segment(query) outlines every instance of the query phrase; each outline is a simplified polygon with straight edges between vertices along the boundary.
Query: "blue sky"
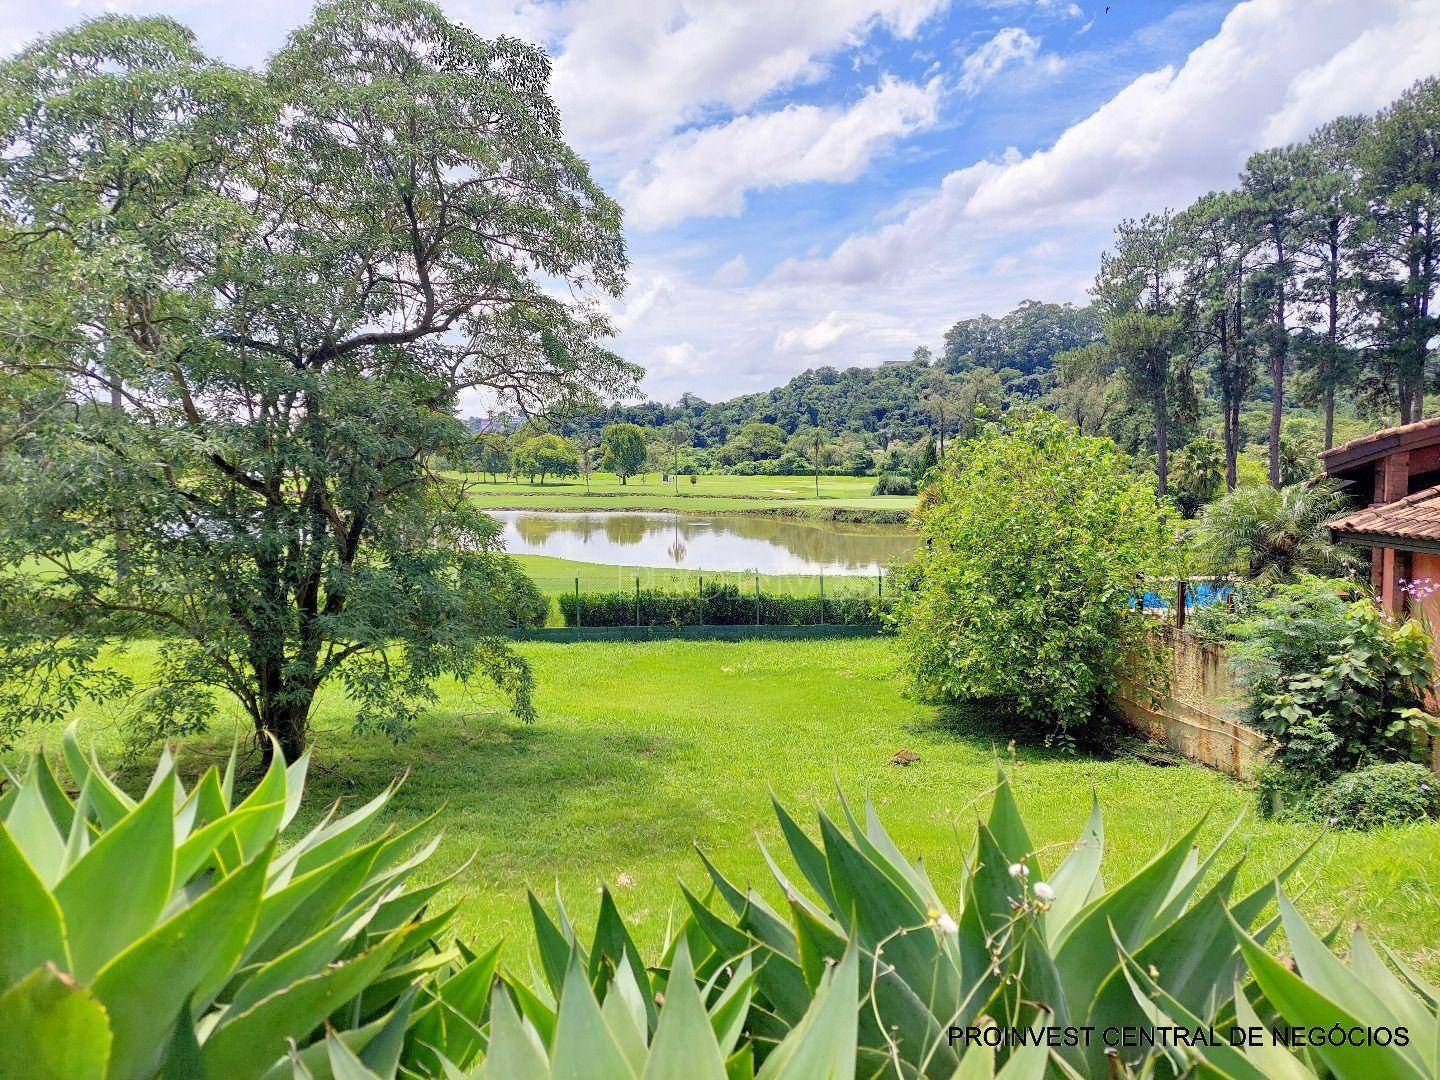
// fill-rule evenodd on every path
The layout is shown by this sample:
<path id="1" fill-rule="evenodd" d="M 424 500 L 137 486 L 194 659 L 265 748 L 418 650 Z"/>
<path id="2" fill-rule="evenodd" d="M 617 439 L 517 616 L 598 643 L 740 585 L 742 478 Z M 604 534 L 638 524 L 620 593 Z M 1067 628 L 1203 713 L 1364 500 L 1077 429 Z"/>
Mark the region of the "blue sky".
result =
<path id="1" fill-rule="evenodd" d="M 1228 186 L 1248 152 L 1295 139 L 1337 114 L 1378 109 L 1418 77 L 1440 73 L 1440 0 L 1197 0 L 1187 3 L 1049 0 L 444 0 L 446 11 L 484 34 L 509 32 L 543 43 L 555 59 L 554 91 L 569 137 L 624 208 L 633 267 L 629 292 L 614 308 L 618 351 L 647 368 L 646 393 L 670 401 L 688 389 L 712 400 L 774 386 L 806 367 L 880 363 L 939 340 L 957 318 L 1005 311 L 1024 298 L 1081 301 L 1117 219 L 1189 201 L 1206 190 Z M 193 27 L 207 50 L 233 63 L 260 64 L 309 10 L 286 0 L 77 0 L 67 3 L 0 0 L 0 46 L 12 49 L 39 34 L 104 10 L 169 13 Z"/>

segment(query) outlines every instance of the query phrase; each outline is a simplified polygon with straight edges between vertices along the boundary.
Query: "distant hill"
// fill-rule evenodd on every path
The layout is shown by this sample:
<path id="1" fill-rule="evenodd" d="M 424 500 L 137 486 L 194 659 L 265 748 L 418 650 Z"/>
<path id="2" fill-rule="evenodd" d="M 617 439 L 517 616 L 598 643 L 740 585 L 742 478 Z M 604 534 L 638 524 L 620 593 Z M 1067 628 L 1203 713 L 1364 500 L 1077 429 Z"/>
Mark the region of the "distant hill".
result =
<path id="1" fill-rule="evenodd" d="M 593 427 L 624 420 L 655 428 L 682 421 L 699 447 L 721 445 L 746 422 L 774 423 L 788 435 L 817 426 L 833 435 L 864 435 L 883 445 L 897 440 L 911 442 L 934 429 L 935 399 L 963 393 L 973 372 L 995 372 L 1008 395 L 1037 396 L 1046 389 L 1055 354 L 1100 339 L 1099 320 L 1092 308 L 1027 301 L 999 318 L 986 315 L 958 322 L 945 334 L 944 349 L 938 357 L 923 347 L 911 358 L 872 367 L 820 367 L 803 372 L 777 388 L 712 404 L 690 393 L 672 405 L 649 401 L 610 409 L 588 421 Z"/>

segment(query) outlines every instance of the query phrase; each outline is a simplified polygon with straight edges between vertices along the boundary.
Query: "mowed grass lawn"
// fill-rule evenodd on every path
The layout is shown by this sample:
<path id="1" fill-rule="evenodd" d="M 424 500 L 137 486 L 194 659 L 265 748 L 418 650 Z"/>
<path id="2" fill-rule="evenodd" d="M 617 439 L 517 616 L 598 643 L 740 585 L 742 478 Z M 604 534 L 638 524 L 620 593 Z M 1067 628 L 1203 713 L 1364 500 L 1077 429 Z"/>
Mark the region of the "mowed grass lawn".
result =
<path id="1" fill-rule="evenodd" d="M 551 898 L 557 882 L 572 914 L 588 922 L 606 882 L 646 948 L 654 948 L 682 910 L 677 878 L 703 894 L 707 880 L 691 846 L 696 842 L 737 882 L 754 884 L 780 902 L 755 840 L 757 833 L 777 856 L 784 851 L 768 802 L 772 791 L 805 822 L 817 806 L 838 814 L 836 784 L 858 807 L 868 794 L 904 852 L 923 859 L 942 893 L 952 894 L 992 782 L 996 747 L 991 736 L 966 731 L 902 695 L 892 639 L 857 640 L 523 644 L 537 675 L 539 722 L 526 726 L 453 686 L 405 744 L 350 736 L 344 701 L 329 697 L 318 712 L 316 757 L 300 825 L 309 824 L 334 799 L 357 806 L 406 769 L 409 774 L 388 812 L 395 825 L 410 825 L 433 813 L 444 837 L 430 872 L 465 868 L 441 899 L 460 903 L 460 931 L 480 943 L 504 936 L 510 961 L 523 965 L 529 939 L 525 888 Z M 1017 795 L 1047 867 L 1053 867 L 1083 823 L 1094 790 L 1105 811 L 1107 880 L 1117 881 L 1138 869 L 1165 841 L 1208 812 L 1203 838 L 1211 843 L 1239 816 L 1234 851 L 1250 850 L 1241 884 L 1249 888 L 1276 872 L 1319 835 L 1318 829 L 1256 820 L 1249 791 L 1200 766 L 1160 767 L 1129 759 L 1105 760 L 1020 748 L 1012 768 Z M 1295 883 L 1301 907 L 1323 928 L 1357 917 L 1426 971 L 1440 972 L 1440 913 L 1432 886 L 1440 874 L 1440 825 L 1372 833 L 1324 835 Z M 181 751 L 187 775 L 228 750 L 230 734 L 225 725 Z M 92 714 L 82 719 L 82 732 L 110 756 L 119 742 L 111 720 Z M 902 746 L 919 752 L 920 763 L 903 769 L 888 762 Z"/>
<path id="2" fill-rule="evenodd" d="M 502 478 L 496 483 L 478 474 L 463 474 L 470 496 L 482 507 L 547 510 L 605 510 L 636 509 L 675 510 L 703 513 L 752 511 L 783 507 L 844 507 L 908 511 L 915 506 L 915 497 L 870 495 L 876 478 L 865 476 L 820 476 L 818 495 L 814 476 L 763 476 L 701 475 L 693 485 L 683 475 L 678 483 L 662 480 L 658 473 L 630 477 L 624 485 L 613 473 L 593 472 L 588 487 L 583 477 L 553 478 L 542 484 Z"/>

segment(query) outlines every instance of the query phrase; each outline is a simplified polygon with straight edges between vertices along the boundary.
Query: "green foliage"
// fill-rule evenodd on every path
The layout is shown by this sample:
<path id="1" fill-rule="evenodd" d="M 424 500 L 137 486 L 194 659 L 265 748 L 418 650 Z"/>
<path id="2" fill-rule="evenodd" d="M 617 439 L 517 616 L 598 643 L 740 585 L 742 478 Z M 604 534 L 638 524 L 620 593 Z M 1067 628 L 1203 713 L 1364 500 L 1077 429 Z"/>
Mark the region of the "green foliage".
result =
<path id="1" fill-rule="evenodd" d="M 1162 570 L 1174 547 L 1173 523 L 1148 482 L 1133 473 L 1110 441 L 1081 435 L 1054 417 L 1036 416 L 988 429 L 979 439 L 959 446 L 916 515 L 927 544 L 917 554 L 898 604 L 897 620 L 910 673 L 923 693 L 946 699 L 1000 698 L 1049 734 L 1063 733 L 1086 724 L 1127 665 L 1145 662 L 1145 617 L 1133 601 L 1142 575 Z"/>
<path id="2" fill-rule="evenodd" d="M 533 412 L 630 389 L 638 372 L 600 346 L 610 329 L 594 307 L 622 289 L 626 264 L 618 210 L 563 139 L 543 50 L 510 38 L 482 39 L 422 0 L 335 0 L 322 4 L 258 73 L 207 58 L 184 27 L 166 18 L 100 17 L 29 44 L 0 66 L 0 261 L 7 281 L 0 318 L 2 383 L 35 391 L 34 423 L 0 453 L 0 677 L 33 670 L 24 699 L 0 717 L 6 737 L 69 696 L 114 690 L 84 681 L 103 639 L 163 632 L 166 642 L 150 683 L 134 696 L 142 730 L 162 736 L 196 730 L 227 693 L 250 715 L 262 749 L 273 732 L 292 758 L 305 746 L 311 707 L 322 684 L 339 681 L 356 701 L 359 726 L 402 735 L 443 675 L 496 674 L 524 711 L 524 668 L 469 599 L 504 571 L 494 526 L 431 463 L 464 460 L 470 438 L 453 413 L 462 392 L 485 387 Z"/>
<path id="3" fill-rule="evenodd" d="M 623 483 L 632 475 L 640 471 L 647 459 L 647 446 L 644 431 L 635 424 L 624 423 L 608 425 L 601 435 L 601 467 L 617 474 Z"/>
<path id="4" fill-rule="evenodd" d="M 443 936 L 453 909 L 427 911 L 439 884 L 417 885 L 412 879 L 434 849 L 418 828 L 367 835 L 385 813 L 393 788 L 340 817 L 334 809 L 303 837 L 286 834 L 300 806 L 309 756 L 287 765 L 278 752 L 252 793 L 235 797 L 235 755 L 222 772 L 213 766 L 187 791 L 167 751 L 140 801 L 128 797 L 79 746 L 71 731 L 66 734 L 63 754 L 77 798 L 65 793 L 45 756 L 36 754 L 0 799 L 0 885 L 8 909 L 0 931 L 0 1066 L 5 1075 L 126 1080 L 165 1075 L 232 1080 L 289 1075 L 329 1076 L 337 1045 L 368 1067 L 392 1075 L 399 1064 L 424 1072 L 437 1047 L 461 1057 L 467 1041 L 454 1033 L 484 1021 L 484 999 L 498 953 L 478 957 Z"/>
<path id="5" fill-rule="evenodd" d="M 837 625 L 870 625 L 879 623 L 890 605 L 888 596 L 882 607 L 873 587 L 862 590 L 841 586 L 838 591 L 826 594 L 823 600 L 817 595 L 796 596 L 762 592 L 757 603 L 755 594 L 732 583 L 706 581 L 698 589 L 685 591 L 651 589 L 579 594 L 561 593 L 557 599 L 567 626 L 591 627 L 733 625 L 808 626 L 822 623 Z"/>
<path id="6" fill-rule="evenodd" d="M 1223 488 L 1225 476 L 1225 462 L 1221 445 L 1207 436 L 1190 440 L 1176 455 L 1171 464 L 1169 492 L 1184 516 L 1193 517 L 1199 509 L 1216 497 Z"/>
<path id="7" fill-rule="evenodd" d="M 1251 603 L 1247 612 L 1227 627 L 1228 655 L 1246 694 L 1249 720 L 1276 740 L 1275 760 L 1285 770 L 1321 781 L 1372 763 L 1409 760 L 1419 754 L 1424 737 L 1436 731 L 1436 721 L 1423 708 L 1434 675 L 1429 636 L 1417 621 L 1396 622 L 1383 615 L 1370 600 L 1347 598 L 1345 585 L 1306 576 L 1294 584 L 1278 586 Z"/>
<path id="8" fill-rule="evenodd" d="M 490 475 L 494 480 L 501 474 L 511 472 L 512 467 L 510 454 L 506 438 L 500 435 L 491 433 L 481 433 L 474 437 L 468 463 L 475 471 Z"/>
<path id="9" fill-rule="evenodd" d="M 1338 486 L 1332 482 L 1312 484 L 1296 484 L 1279 489 L 1262 485 L 1239 487 L 1206 506 L 1194 529 L 1194 547 L 1207 570 L 1219 574 L 1239 573 L 1247 579 L 1267 583 L 1291 580 L 1301 573 L 1341 575 L 1359 565 L 1355 550 L 1332 542 L 1324 523 L 1342 512 L 1346 504 Z"/>
<path id="10" fill-rule="evenodd" d="M 871 493 L 873 495 L 889 495 L 912 496 L 916 494 L 918 489 L 915 480 L 909 476 L 897 473 L 885 473 L 878 477 Z"/>
<path id="11" fill-rule="evenodd" d="M 1041 861 L 1002 770 L 988 818 L 982 821 L 954 903 L 931 880 L 924 865 L 901 854 L 868 800 L 860 814 L 841 801 L 842 821 L 819 814 L 819 840 L 812 839 L 777 801 L 775 809 L 789 865 L 764 852 L 784 904 L 777 910 L 755 889 L 739 887 L 702 854 L 711 885 L 704 896 L 684 890 L 687 912 L 656 970 L 668 969 L 667 1008 L 678 975 L 691 969 L 714 1014 L 737 981 L 752 998 L 746 1032 L 764 1077 L 796 1063 L 795 1040 L 806 1038 L 859 969 L 858 1025 L 831 1033 L 831 1071 L 813 1062 L 802 1075 L 934 1077 L 1005 1076 L 1205 1075 L 1318 1077 L 1422 1076 L 1435 1074 L 1436 994 L 1402 966 L 1396 974 L 1359 930 L 1344 963 L 1308 928 L 1282 891 L 1295 863 L 1249 894 L 1234 895 L 1242 860 L 1225 855 L 1229 832 L 1208 852 L 1194 846 L 1199 825 L 1185 831 L 1128 880 L 1103 880 L 1104 831 L 1097 804 L 1076 843 L 1062 856 Z M 577 967 L 603 973 L 635 967 L 630 936 L 605 893 L 593 944 L 585 954 L 561 905 L 554 919 L 531 899 L 542 968 L 552 989 L 573 985 Z M 1092 1029 L 1089 1044 L 971 1045 L 991 1024 L 1012 1028 L 1076 1026 Z M 1149 1045 L 1143 1036 L 1107 1052 L 1105 1030 L 1127 1027 L 1158 1037 L 1160 1027 L 1213 1028 L 1217 1044 Z M 1277 1045 L 1271 1032 L 1293 1026 L 1327 1028 L 1339 1022 L 1341 1039 L 1303 1052 Z M 1408 1027 L 1409 1038 L 1352 1052 L 1344 1037 L 1353 1025 Z M 1282 924 L 1295 960 L 1291 969 L 1276 961 L 1262 946 Z M 1267 1028 L 1255 1042 L 1228 1038 L 1232 1030 Z"/>
<path id="12" fill-rule="evenodd" d="M 1319 811 L 1329 824 L 1342 828 L 1355 829 L 1410 825 L 1440 818 L 1440 797 L 1435 774 L 1424 765 L 1414 762 L 1392 762 L 1367 766 L 1342 775 L 1330 783 L 1321 798 Z"/>
<path id="13" fill-rule="evenodd" d="M 542 483 L 549 476 L 575 476 L 580 470 L 580 453 L 570 440 L 556 434 L 542 434 L 528 437 L 519 442 L 511 452 L 510 469 L 512 473 L 529 477 L 532 483 L 538 478 Z"/>

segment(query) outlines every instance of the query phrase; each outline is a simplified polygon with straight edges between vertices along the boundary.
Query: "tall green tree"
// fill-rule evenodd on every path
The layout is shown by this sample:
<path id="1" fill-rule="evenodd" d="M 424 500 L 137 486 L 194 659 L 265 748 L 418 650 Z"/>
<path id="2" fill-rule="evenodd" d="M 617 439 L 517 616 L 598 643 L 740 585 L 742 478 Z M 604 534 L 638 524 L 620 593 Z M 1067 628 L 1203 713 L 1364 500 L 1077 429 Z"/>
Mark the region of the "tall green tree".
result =
<path id="1" fill-rule="evenodd" d="M 1268 445 L 1269 482 L 1274 487 L 1282 486 L 1281 437 L 1285 400 L 1286 376 L 1289 369 L 1292 313 L 1291 297 L 1296 271 L 1295 256 L 1304 239 L 1304 220 L 1298 183 L 1304 168 L 1301 152 L 1293 146 L 1262 151 L 1249 157 L 1241 176 L 1241 192 L 1247 201 L 1249 214 L 1260 237 L 1263 259 L 1252 279 L 1265 301 L 1269 316 L 1259 336 L 1270 376 L 1271 406 Z"/>
<path id="2" fill-rule="evenodd" d="M 1123 389 L 1120 378 L 1116 372 L 1113 354 L 1106 344 L 1099 342 L 1057 354 L 1054 367 L 1055 381 L 1048 398 L 1049 407 L 1074 424 L 1083 435 L 1103 434 L 1109 422 L 1123 407 Z"/>
<path id="3" fill-rule="evenodd" d="M 529 714 L 529 671 L 495 633 L 513 572 L 497 548 L 496 531 L 429 462 L 463 457 L 470 439 L 453 411 L 460 391 L 483 386 L 530 413 L 580 393 L 627 391 L 637 374 L 599 345 L 608 329 L 585 299 L 619 295 L 626 264 L 617 210 L 563 139 L 543 51 L 510 38 L 482 39 L 422 0 L 339 0 L 321 5 L 258 75 L 206 58 L 187 29 L 168 18 L 100 18 L 34 43 L 0 67 L 0 202 L 14 224 L 5 247 L 20 264 L 0 311 L 6 373 L 52 372 L 67 386 L 68 406 L 0 459 L 0 562 L 4 563 L 0 685 L 25 687 L 0 701 L 12 726 L 83 689 L 102 644 L 143 630 L 160 633 L 152 683 L 136 700 L 151 729 L 164 734 L 201 726 L 225 692 L 292 757 L 303 750 L 318 688 L 337 680 L 356 704 L 356 726 L 400 736 L 434 695 L 434 679 L 486 672 Z M 569 281 L 581 302 L 555 300 L 552 280 Z"/>
<path id="4" fill-rule="evenodd" d="M 1203 196 L 1177 216 L 1177 230 L 1184 275 L 1182 304 L 1184 325 L 1197 350 L 1210 356 L 1209 374 L 1221 410 L 1221 433 L 1227 490 L 1234 490 L 1238 476 L 1238 458 L 1244 440 L 1241 425 L 1242 407 L 1254 387 L 1257 374 L 1253 338 L 1257 322 L 1250 280 L 1255 265 L 1258 242 L 1247 201 L 1233 193 L 1211 193 Z"/>
<path id="5" fill-rule="evenodd" d="M 1431 340 L 1437 332 L 1437 320 L 1431 309 L 1440 279 L 1440 79 L 1431 78 L 1416 84 L 1376 119 L 1359 140 L 1357 152 L 1366 211 L 1354 237 L 1354 254 L 1360 268 L 1363 303 L 1372 325 L 1373 340 L 1368 351 L 1371 367 L 1381 384 L 1394 395 L 1402 424 L 1422 418 Z"/>
<path id="6" fill-rule="evenodd" d="M 1356 355 L 1352 340 L 1358 313 L 1352 253 L 1356 231 L 1363 218 L 1365 207 L 1360 191 L 1361 177 L 1355 151 L 1368 122 L 1362 116 L 1343 116 L 1323 126 L 1301 147 L 1298 189 L 1302 214 L 1299 244 L 1297 248 L 1297 298 L 1309 306 L 1308 331 L 1297 340 L 1297 361 L 1304 379 L 1297 379 L 1301 399 L 1321 404 L 1325 450 L 1333 446 L 1336 393 L 1352 385 L 1356 372 Z"/>
<path id="7" fill-rule="evenodd" d="M 602 433 L 600 445 L 602 466 L 620 477 L 622 485 L 628 483 L 628 477 L 637 473 L 643 468 L 647 460 L 648 446 L 644 430 L 636 424 L 623 423 L 606 426 Z"/>
<path id="8" fill-rule="evenodd" d="M 1173 409 L 1192 402 L 1194 394 L 1189 364 L 1182 353 L 1181 322 L 1176 309 L 1179 261 L 1178 237 L 1172 215 L 1168 212 L 1122 221 L 1117 230 L 1115 250 L 1104 255 L 1094 291 L 1107 318 L 1103 326 L 1116 367 L 1123 376 L 1127 394 L 1133 402 L 1148 407 L 1154 427 L 1159 493 L 1164 496 L 1168 487 L 1168 459 Z"/>

